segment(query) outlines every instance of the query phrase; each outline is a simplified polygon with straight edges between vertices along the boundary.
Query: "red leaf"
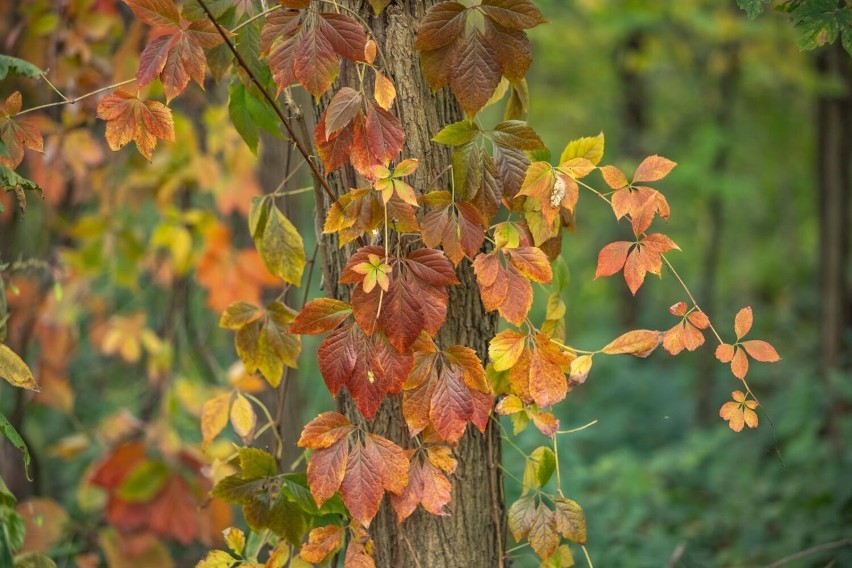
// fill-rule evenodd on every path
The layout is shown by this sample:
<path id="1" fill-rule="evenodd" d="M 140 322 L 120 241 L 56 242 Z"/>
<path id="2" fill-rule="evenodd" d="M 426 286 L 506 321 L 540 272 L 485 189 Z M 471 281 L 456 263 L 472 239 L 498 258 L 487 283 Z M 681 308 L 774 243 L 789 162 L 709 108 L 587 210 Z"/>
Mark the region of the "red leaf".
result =
<path id="1" fill-rule="evenodd" d="M 317 21 L 321 32 L 326 38 L 335 51 L 341 56 L 354 61 L 365 61 L 365 49 L 367 45 L 367 38 L 363 26 L 356 20 L 350 16 L 331 12 L 320 13 L 321 18 Z"/>
<path id="2" fill-rule="evenodd" d="M 413 513 L 418 504 L 422 504 L 425 510 L 434 515 L 445 516 L 449 514 L 446 508 L 451 499 L 451 484 L 444 473 L 426 459 L 415 458 L 411 462 L 408 475 L 409 483 L 402 494 L 391 496 L 391 501 L 400 523 Z"/>
<path id="3" fill-rule="evenodd" d="M 430 285 L 437 286 L 455 285 L 459 283 L 454 268 L 447 258 L 441 251 L 428 248 L 424 248 L 411 252 L 407 258 L 407 264 L 414 276 L 423 282 Z"/>
<path id="4" fill-rule="evenodd" d="M 382 305 L 382 309 L 379 319 L 379 324 L 387 335 L 389 341 L 398 351 L 403 352 L 408 350 L 424 328 L 425 320 L 421 304 L 423 299 L 417 292 L 417 287 L 411 284 L 409 276 L 402 276 L 394 279 Z"/>
<path id="5" fill-rule="evenodd" d="M 328 89 L 339 73 L 339 61 L 334 48 L 327 36 L 320 31 L 319 26 L 304 27 L 295 48 L 293 64 L 295 76 L 306 89 L 317 98 Z"/>
<path id="6" fill-rule="evenodd" d="M 353 326 L 349 325 L 338 329 L 331 333 L 321 344 L 318 349 L 318 361 L 321 373 L 331 394 L 336 397 L 340 390 L 350 379 L 355 371 L 359 355 L 356 343 L 352 340 Z"/>
<path id="7" fill-rule="evenodd" d="M 375 445 L 368 442 L 366 446 L 372 448 L 371 452 L 359 443 L 354 444 L 347 463 L 345 474 L 340 490 L 344 503 L 354 519 L 358 521 L 366 527 L 377 513 L 383 493 L 381 473 L 381 457 L 375 449 Z"/>
<path id="8" fill-rule="evenodd" d="M 349 439 L 342 439 L 327 448 L 318 450 L 313 453 L 308 461 L 307 478 L 311 492 L 318 507 L 320 507 L 338 491 L 344 478 L 349 458 Z"/>
<path id="9" fill-rule="evenodd" d="M 351 124 L 339 131 L 329 139 L 325 135 L 325 116 L 322 116 L 315 127 L 314 138 L 318 154 L 322 161 L 327 174 L 349 162 L 353 143 L 354 126 Z"/>
<path id="10" fill-rule="evenodd" d="M 401 124 L 395 116 L 372 102 L 368 107 L 365 128 L 366 139 L 370 153 L 381 165 L 387 165 L 399 154 L 402 149 L 405 137 Z"/>
<path id="11" fill-rule="evenodd" d="M 378 456 L 379 470 L 383 488 L 397 495 L 402 493 L 408 484 L 409 459 L 405 451 L 396 444 L 385 438 L 371 433 L 365 439 L 365 450 Z"/>
<path id="12" fill-rule="evenodd" d="M 208 19 L 190 23 L 187 28 L 170 26 L 165 33 L 147 44 L 141 55 L 136 77 L 139 86 L 146 85 L 159 76 L 162 80 L 167 100 L 170 101 L 184 90 L 191 78 L 203 89 L 206 60 L 204 50 L 217 46 L 223 41 L 213 24 Z"/>

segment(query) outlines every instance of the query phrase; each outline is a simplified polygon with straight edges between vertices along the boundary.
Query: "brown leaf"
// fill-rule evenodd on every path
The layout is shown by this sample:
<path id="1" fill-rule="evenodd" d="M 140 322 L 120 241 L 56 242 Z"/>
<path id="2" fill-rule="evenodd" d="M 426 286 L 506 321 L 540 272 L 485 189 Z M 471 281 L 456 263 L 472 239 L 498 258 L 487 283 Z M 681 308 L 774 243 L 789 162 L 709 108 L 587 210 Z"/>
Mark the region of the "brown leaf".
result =
<path id="1" fill-rule="evenodd" d="M 452 90 L 462 107 L 470 115 L 474 115 L 481 109 L 490 98 L 500 81 L 502 70 L 493 47 L 489 45 L 484 35 L 479 30 L 475 29 L 467 34 L 455 58 L 455 64 L 449 69 L 449 83 Z"/>
<path id="2" fill-rule="evenodd" d="M 341 547 L 343 540 L 344 532 L 342 528 L 336 525 L 328 525 L 311 530 L 308 536 L 308 542 L 302 545 L 300 552 L 301 559 L 307 562 L 318 564 Z"/>

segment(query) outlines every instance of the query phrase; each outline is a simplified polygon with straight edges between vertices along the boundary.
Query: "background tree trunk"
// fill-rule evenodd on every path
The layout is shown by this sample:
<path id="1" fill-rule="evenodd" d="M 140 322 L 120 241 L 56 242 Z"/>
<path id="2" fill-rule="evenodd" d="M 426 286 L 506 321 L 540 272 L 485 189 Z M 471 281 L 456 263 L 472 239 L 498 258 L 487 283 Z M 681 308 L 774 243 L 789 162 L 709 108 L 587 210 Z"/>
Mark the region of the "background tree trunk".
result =
<path id="1" fill-rule="evenodd" d="M 411 567 L 501 567 L 505 536 L 505 514 L 501 474 L 496 466 L 500 461 L 500 433 L 491 423 L 484 435 L 470 427 L 455 451 L 460 466 L 454 476 L 449 517 L 436 517 L 419 510 L 400 526 L 386 498 L 370 529 L 376 547 L 376 565 L 382 568 Z M 423 192 L 439 177 L 450 161 L 451 151 L 430 141 L 443 126 L 463 119 L 463 113 L 452 95 L 445 89 L 433 94 L 423 78 L 414 45 L 418 23 L 434 0 L 410 0 L 393 2 L 379 17 L 373 16 L 369 6 L 360 0 L 338 0 L 340 5 L 358 12 L 369 25 L 379 48 L 377 63 L 396 85 L 397 97 L 393 111 L 402 122 L 407 137 L 402 157 L 419 158 L 420 165 L 414 177 L 414 186 Z M 450 287 L 450 302 L 447 320 L 436 340 L 441 347 L 459 344 L 475 349 L 483 361 L 487 356 L 487 343 L 497 330 L 497 315 L 484 313 L 470 262 L 464 259 L 459 268 L 460 286 Z M 337 284 L 341 269 L 352 252 L 352 247 L 338 248 L 336 236 L 320 236 L 323 262 L 324 290 L 328 296 L 347 299 L 351 289 Z M 369 429 L 406 446 L 409 433 L 402 417 L 400 396 L 387 398 Z M 348 166 L 330 175 L 329 182 L 338 195 L 358 186 L 354 171 Z M 339 399 L 340 408 L 355 422 L 364 422 L 345 392 Z M 338 85 L 358 86 L 352 65 L 344 63 Z M 325 195 L 317 191 L 318 228 L 330 204 Z M 333 95 L 333 90 L 321 100 L 316 116 Z M 437 182 L 447 184 L 446 174 Z"/>
<path id="2" fill-rule="evenodd" d="M 821 367 L 827 390 L 830 394 L 836 389 L 827 378 L 831 373 L 852 368 L 850 337 L 852 333 L 852 274 L 850 270 L 850 250 L 852 246 L 852 199 L 849 194 L 852 190 L 852 67 L 852 60 L 839 43 L 823 48 L 817 59 L 818 70 L 825 78 L 835 81 L 840 87 L 839 91 L 822 94 L 817 103 L 817 112 L 820 239 L 819 244 L 820 298 L 821 304 L 820 323 Z M 827 418 L 827 430 L 839 449 L 840 443 L 837 421 L 848 411 L 849 406 L 840 395 L 830 396 L 831 406 Z"/>

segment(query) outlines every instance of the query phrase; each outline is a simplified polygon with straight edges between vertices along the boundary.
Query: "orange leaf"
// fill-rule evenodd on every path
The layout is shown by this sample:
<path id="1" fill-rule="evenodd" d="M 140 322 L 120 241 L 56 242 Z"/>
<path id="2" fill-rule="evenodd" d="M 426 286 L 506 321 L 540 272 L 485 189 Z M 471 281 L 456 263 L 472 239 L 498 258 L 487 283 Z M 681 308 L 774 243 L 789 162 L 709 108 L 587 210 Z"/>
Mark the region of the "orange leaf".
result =
<path id="1" fill-rule="evenodd" d="M 780 360 L 780 356 L 772 345 L 765 341 L 759 340 L 749 340 L 741 343 L 741 345 L 745 350 L 749 356 L 758 361 L 763 362 L 776 362 Z"/>
<path id="2" fill-rule="evenodd" d="M 97 108 L 98 117 L 107 121 L 106 138 L 111 150 L 118 150 L 132 140 L 136 142 L 137 150 L 150 161 L 158 139 L 175 142 L 174 126 L 171 111 L 168 107 L 156 101 L 145 101 L 120 88 L 101 100 Z"/>
<path id="3" fill-rule="evenodd" d="M 738 340 L 747 334 L 751 329 L 753 321 L 753 316 L 751 307 L 745 307 L 738 312 L 735 319 L 735 332 Z"/>
<path id="4" fill-rule="evenodd" d="M 353 429 L 351 424 L 347 418 L 341 414 L 336 412 L 326 412 L 319 415 L 305 426 L 297 445 L 301 448 L 323 449 L 328 447 L 349 435 Z"/>
<path id="5" fill-rule="evenodd" d="M 304 561 L 316 564 L 320 563 L 327 557 L 339 549 L 342 543 L 344 534 L 343 528 L 336 525 L 328 525 L 311 530 L 308 537 L 308 542 L 303 545 L 300 551 L 300 556 Z"/>
<path id="6" fill-rule="evenodd" d="M 749 365 L 745 350 L 738 346 L 731 362 L 731 368 L 734 375 L 740 379 L 744 379 L 748 371 Z"/>
<path id="7" fill-rule="evenodd" d="M 385 110 L 390 110 L 391 107 L 396 96 L 396 90 L 392 82 L 380 72 L 376 71 L 374 93 L 375 99 L 379 106 Z"/>
<path id="8" fill-rule="evenodd" d="M 734 346 L 729 344 L 721 344 L 716 348 L 715 355 L 718 360 L 723 363 L 727 363 L 731 362 L 734 356 Z"/>
<path id="9" fill-rule="evenodd" d="M 607 354 L 627 354 L 642 358 L 649 356 L 656 348 L 662 340 L 662 333 L 658 331 L 646 330 L 635 330 L 626 333 L 620 336 L 604 347 L 601 351 Z"/>
<path id="10" fill-rule="evenodd" d="M 634 174 L 633 183 L 642 182 L 656 181 L 666 177 L 677 164 L 674 162 L 658 155 L 654 155 L 646 158 L 641 162 Z"/>

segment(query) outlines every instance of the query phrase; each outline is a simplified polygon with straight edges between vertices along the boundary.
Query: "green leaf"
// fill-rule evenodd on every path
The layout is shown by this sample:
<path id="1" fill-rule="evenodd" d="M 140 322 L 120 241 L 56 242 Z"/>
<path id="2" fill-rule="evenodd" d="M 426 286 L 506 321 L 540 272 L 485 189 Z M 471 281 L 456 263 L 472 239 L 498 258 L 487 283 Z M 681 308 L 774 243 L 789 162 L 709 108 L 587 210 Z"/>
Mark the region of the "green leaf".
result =
<path id="1" fill-rule="evenodd" d="M 159 460 L 146 460 L 133 469 L 120 485 L 116 494 L 123 500 L 131 503 L 145 503 L 150 501 L 162 490 L 169 478 L 170 472 L 166 464 Z"/>
<path id="2" fill-rule="evenodd" d="M 8 420 L 4 414 L 0 413 L 0 432 L 19 450 L 23 453 L 23 459 L 28 480 L 29 478 L 28 467 L 29 467 L 31 459 L 29 451 L 21 436 Z"/>
<path id="3" fill-rule="evenodd" d="M 531 453 L 526 462 L 524 474 L 524 479 L 525 491 L 529 488 L 534 489 L 538 489 L 546 485 L 554 473 L 556 466 L 555 454 L 549 447 L 541 446 Z"/>
<path id="4" fill-rule="evenodd" d="M 0 509 L 5 508 L 14 508 L 17 502 L 16 498 L 11 492 L 8 488 L 1 476 L 0 479 Z"/>
<path id="5" fill-rule="evenodd" d="M 33 78 L 42 76 L 43 72 L 40 68 L 24 60 L 18 58 L 5 55 L 0 55 L 0 80 L 5 79 L 10 72 L 14 75 Z"/>
<path id="6" fill-rule="evenodd" d="M 494 143 L 502 147 L 509 147 L 526 151 L 543 150 L 545 146 L 541 139 L 534 129 L 525 122 L 520 120 L 507 120 L 496 125 L 492 133 Z"/>
<path id="7" fill-rule="evenodd" d="M 235 77 L 229 85 L 229 94 L 228 109 L 231 120 L 235 128 L 250 149 L 256 156 L 259 139 L 259 128 L 253 119 L 249 111 L 247 99 L 248 95 L 245 86 Z"/>
<path id="8" fill-rule="evenodd" d="M 0 344 L 0 378 L 3 378 L 13 386 L 30 390 L 36 391 L 40 390 L 29 368 L 23 360 L 10 348 L 4 344 Z"/>
<path id="9" fill-rule="evenodd" d="M 24 190 L 38 191 L 40 195 L 43 191 L 42 188 L 35 182 L 19 175 L 12 170 L 4 166 L 0 166 L 0 187 L 8 190 L 18 187 Z"/>
<path id="10" fill-rule="evenodd" d="M 340 515 L 346 515 L 347 511 L 338 492 L 331 498 L 324 502 L 322 506 L 318 508 L 309 488 L 306 474 L 302 473 L 292 473 L 283 475 L 284 483 L 282 491 L 286 497 L 300 506 L 302 510 L 312 516 L 331 515 L 335 514 Z"/>
<path id="11" fill-rule="evenodd" d="M 448 125 L 442 129 L 432 140 L 438 143 L 453 146 L 459 146 L 468 143 L 481 133 L 478 124 L 465 120 Z"/>
<path id="12" fill-rule="evenodd" d="M 791 18 L 799 33 L 797 42 L 801 50 L 810 50 L 825 44 L 834 42 L 843 29 L 844 35 L 849 34 L 849 30 L 852 25 L 852 10 L 849 6 L 839 9 L 836 0 L 810 0 L 797 5 L 790 13 Z"/>
<path id="13" fill-rule="evenodd" d="M 241 475 L 235 474 L 224 478 L 218 482 L 211 492 L 213 496 L 234 504 L 248 505 L 264 493 L 267 482 L 267 478 L 251 479 L 243 479 Z"/>
<path id="14" fill-rule="evenodd" d="M 254 229 L 255 240 L 256 246 L 267 268 L 272 274 L 293 285 L 299 286 L 306 262 L 306 257 L 302 239 L 297 229 L 290 221 L 271 201 L 253 200 L 250 215 L 250 227 L 253 219 L 257 223 Z M 261 226 L 258 221 L 263 217 L 253 210 L 257 204 L 262 207 L 268 207 L 265 226 Z"/>
<path id="15" fill-rule="evenodd" d="M 753 19 L 763 11 L 763 4 L 770 0 L 737 0 L 738 6 L 745 11 L 750 19 Z"/>
<path id="16" fill-rule="evenodd" d="M 278 536 L 283 538 L 295 545 L 299 544 L 307 529 L 307 525 L 304 513 L 296 504 L 281 496 L 280 496 L 271 507 L 266 503 L 260 500 L 256 500 L 242 508 L 247 524 L 254 530 L 269 529 Z"/>
<path id="17" fill-rule="evenodd" d="M 244 447 L 239 450 L 240 465 L 242 472 L 242 478 L 248 480 L 277 476 L 277 465 L 273 456 L 267 452 L 259 449 L 248 447 Z"/>

